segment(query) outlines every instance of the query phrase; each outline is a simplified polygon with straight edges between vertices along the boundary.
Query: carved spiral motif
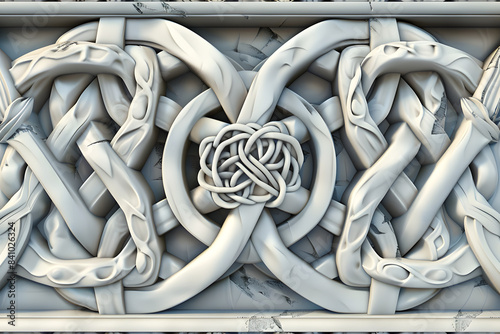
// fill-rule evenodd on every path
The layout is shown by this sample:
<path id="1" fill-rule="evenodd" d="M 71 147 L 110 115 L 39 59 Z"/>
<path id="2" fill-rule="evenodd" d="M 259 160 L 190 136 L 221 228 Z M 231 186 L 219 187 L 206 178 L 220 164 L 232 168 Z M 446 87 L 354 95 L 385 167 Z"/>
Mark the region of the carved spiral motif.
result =
<path id="1" fill-rule="evenodd" d="M 15 275 L 25 278 L 25 284 L 48 300 L 66 300 L 64 308 L 81 307 L 104 314 L 153 313 L 176 307 L 197 308 L 218 293 L 218 308 L 239 309 L 272 304 L 275 309 L 323 308 L 334 312 L 384 314 L 407 310 L 427 302 L 445 288 L 466 290 L 468 282 L 486 275 L 489 292 L 500 291 L 500 261 L 497 256 L 500 237 L 500 151 L 498 122 L 500 54 L 497 50 L 484 63 L 464 52 L 440 43 L 422 29 L 389 18 L 366 21 L 326 20 L 284 39 L 270 29 L 256 29 L 255 46 L 238 37 L 239 48 L 224 54 L 190 29 L 162 19 L 112 18 L 80 25 L 64 34 L 57 42 L 13 60 L 0 51 L 0 247 L 0 285 Z"/>
<path id="2" fill-rule="evenodd" d="M 272 122 L 261 126 L 257 124 L 232 124 L 225 127 L 215 136 L 207 137 L 201 142 L 199 147 L 201 168 L 198 177 L 198 182 L 202 187 L 211 192 L 215 203 L 224 208 L 234 208 L 242 204 L 252 204 L 266 202 L 266 207 L 277 207 L 283 202 L 286 192 L 292 192 L 298 190 L 301 184 L 301 179 L 299 174 L 304 158 L 299 142 L 293 137 L 289 135 L 285 125 L 281 122 Z"/>

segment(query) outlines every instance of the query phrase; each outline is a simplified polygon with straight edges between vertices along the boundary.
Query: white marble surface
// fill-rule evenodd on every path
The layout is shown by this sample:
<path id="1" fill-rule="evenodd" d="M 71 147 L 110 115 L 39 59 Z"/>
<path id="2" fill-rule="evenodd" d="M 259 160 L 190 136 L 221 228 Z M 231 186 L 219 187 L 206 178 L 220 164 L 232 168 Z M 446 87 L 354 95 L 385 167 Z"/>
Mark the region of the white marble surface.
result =
<path id="1" fill-rule="evenodd" d="M 202 7 L 162 7 L 169 18 L 158 18 L 157 4 L 139 6 L 134 17 L 107 16 L 79 25 L 68 17 L 69 7 L 58 8 L 66 13 L 38 26 L 2 27 L 0 70 L 1 155 L 0 177 L 1 307 L 10 309 L 0 329 L 32 332 L 35 322 L 47 331 L 140 331 L 272 331 L 485 331 L 498 324 L 500 252 L 498 95 L 500 27 L 473 27 L 478 17 L 443 28 L 435 27 L 435 17 L 416 25 L 395 18 L 363 17 L 363 7 L 350 6 L 357 19 L 334 18 L 308 25 L 318 7 L 305 7 L 300 27 L 274 27 L 280 13 L 265 21 L 261 7 L 207 7 L 209 13 L 226 8 L 230 12 L 241 11 L 261 27 L 230 27 L 231 15 L 221 15 L 219 26 L 195 19 L 203 13 Z M 478 8 L 454 6 L 456 17 L 471 15 Z M 499 12 L 482 10 L 485 20 L 500 16 Z M 283 9 L 283 17 L 293 17 L 296 6 Z M 415 7 L 394 8 L 410 17 Z M 169 20 L 190 22 L 187 27 Z M 7 26 L 13 14 L 5 14 Z M 6 5 L 4 14 L 15 9 Z"/>

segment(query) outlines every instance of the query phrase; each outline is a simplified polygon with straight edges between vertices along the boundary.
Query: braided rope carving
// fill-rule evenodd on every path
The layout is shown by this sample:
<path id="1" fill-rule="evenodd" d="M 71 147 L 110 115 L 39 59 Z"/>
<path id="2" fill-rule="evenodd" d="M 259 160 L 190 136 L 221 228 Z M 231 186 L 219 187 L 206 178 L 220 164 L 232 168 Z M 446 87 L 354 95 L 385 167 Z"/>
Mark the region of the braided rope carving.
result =
<path id="1" fill-rule="evenodd" d="M 265 62 L 249 65 L 253 58 L 246 54 L 246 64 L 231 60 L 192 30 L 162 19 L 108 18 L 78 26 L 61 36 L 57 42 L 13 60 L 0 51 L 0 155 L 0 246 L 0 283 L 4 286 L 13 271 L 49 300 L 58 294 L 71 304 L 104 314 L 149 313 L 166 310 L 186 302 L 196 306 L 214 291 L 221 296 L 216 308 L 246 309 L 249 304 L 263 306 L 270 300 L 247 291 L 233 299 L 232 285 L 251 290 L 254 285 L 285 297 L 272 303 L 275 308 L 311 307 L 306 300 L 332 312 L 390 314 L 420 306 L 443 290 L 483 276 L 494 290 L 500 291 L 500 197 L 498 189 L 500 155 L 498 119 L 498 85 L 500 53 L 496 51 L 483 62 L 462 51 L 440 43 L 419 28 L 390 19 L 363 21 L 328 20 L 309 27 L 286 42 L 265 45 Z M 53 288 L 52 294 L 32 282 Z M 218 281 L 228 282 L 229 290 L 222 289 Z"/>

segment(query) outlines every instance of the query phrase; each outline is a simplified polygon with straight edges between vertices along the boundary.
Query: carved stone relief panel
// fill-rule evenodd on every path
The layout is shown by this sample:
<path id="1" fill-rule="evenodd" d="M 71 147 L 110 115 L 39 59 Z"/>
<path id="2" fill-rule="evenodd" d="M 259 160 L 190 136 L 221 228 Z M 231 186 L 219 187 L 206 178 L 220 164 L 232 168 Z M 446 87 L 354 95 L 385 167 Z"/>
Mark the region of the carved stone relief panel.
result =
<path id="1" fill-rule="evenodd" d="M 325 20 L 306 28 L 275 28 L 215 29 L 189 28 L 162 18 L 145 19 L 110 17 L 78 25 L 59 36 L 56 42 L 12 58 L 0 52 L 0 247 L 0 306 L 35 311 L 84 309 L 102 315 L 198 310 L 211 311 L 272 311 L 324 310 L 336 313 L 386 315 L 411 310 L 494 310 L 500 308 L 500 265 L 499 122 L 500 54 L 496 48 L 474 53 L 444 42 L 423 28 L 391 18 L 373 18 L 369 20 Z"/>

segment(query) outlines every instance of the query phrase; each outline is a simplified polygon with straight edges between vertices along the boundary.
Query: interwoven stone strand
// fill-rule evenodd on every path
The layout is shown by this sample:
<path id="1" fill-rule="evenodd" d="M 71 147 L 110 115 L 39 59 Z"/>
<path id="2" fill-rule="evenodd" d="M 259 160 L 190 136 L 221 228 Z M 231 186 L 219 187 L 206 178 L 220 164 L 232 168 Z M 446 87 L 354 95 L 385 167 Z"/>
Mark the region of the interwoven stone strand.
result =
<path id="1" fill-rule="evenodd" d="M 199 148 L 201 169 L 198 175 L 198 181 L 201 186 L 210 191 L 216 204 L 224 208 L 233 208 L 241 204 L 249 205 L 261 202 L 266 202 L 266 207 L 277 207 L 283 202 L 286 192 L 296 191 L 300 186 L 300 170 L 304 161 L 304 157 L 299 142 L 293 137 L 289 135 L 285 125 L 280 122 L 272 122 L 261 126 L 257 124 L 232 124 L 224 128 L 214 137 L 207 137 L 201 143 Z"/>

